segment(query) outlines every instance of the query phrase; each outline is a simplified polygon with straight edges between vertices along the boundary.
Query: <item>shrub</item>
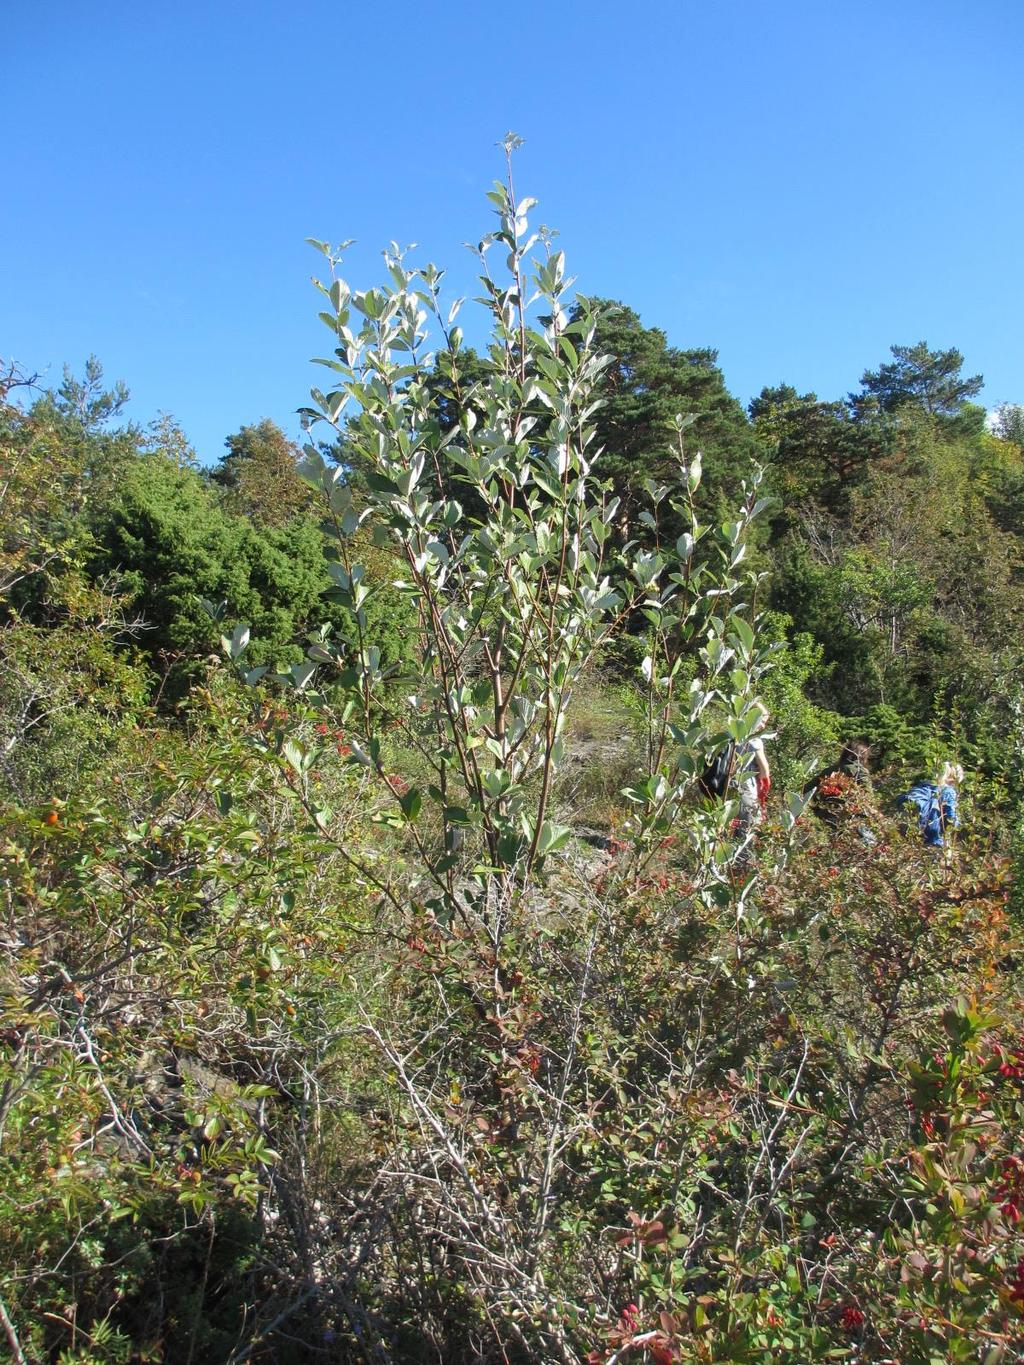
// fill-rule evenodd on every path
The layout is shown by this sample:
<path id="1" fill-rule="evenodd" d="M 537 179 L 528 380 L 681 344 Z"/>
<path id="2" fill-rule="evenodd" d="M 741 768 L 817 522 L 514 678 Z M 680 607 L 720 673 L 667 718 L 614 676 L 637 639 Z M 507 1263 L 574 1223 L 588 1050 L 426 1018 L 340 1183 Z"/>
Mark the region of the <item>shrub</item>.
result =
<path id="1" fill-rule="evenodd" d="M 648 482 L 648 521 L 658 548 L 663 517 L 678 526 L 671 547 L 618 552 L 610 540 L 615 508 L 593 472 L 592 404 L 605 360 L 594 351 L 595 315 L 581 295 L 569 320 L 564 255 L 528 229 L 531 200 L 517 201 L 511 176 L 491 193 L 499 226 L 479 246 L 493 339 L 470 394 L 463 390 L 461 331 L 440 299 L 441 271 L 411 268 L 396 247 L 386 254 L 390 283 L 356 293 L 338 274 L 339 255 L 321 243 L 333 277 L 321 287 L 336 351 L 324 362 L 337 384 L 306 415 L 341 425 L 348 405 L 359 411 L 343 430 L 347 457 L 364 472 L 366 503 L 310 444 L 304 471 L 330 509 L 338 536 L 331 574 L 358 633 L 355 657 L 323 630 L 293 682 L 313 697 L 341 696 L 351 763 L 379 793 L 372 817 L 394 831 L 397 856 L 384 863 L 367 835 L 345 838 L 346 856 L 381 897 L 383 927 L 406 946 L 387 961 L 382 1009 L 359 1016 L 400 1101 L 377 1127 L 393 1233 L 375 1248 L 374 1274 L 389 1283 L 400 1265 L 397 1309 L 414 1337 L 432 1337 L 449 1359 L 480 1331 L 493 1332 L 502 1349 L 568 1359 L 587 1312 L 577 1294 L 589 1280 L 582 1240 L 565 1236 L 571 1189 L 593 1186 L 581 1142 L 604 1105 L 607 1079 L 585 1098 L 605 1051 L 632 1050 L 605 1012 L 613 909 L 564 864 L 574 833 L 553 814 L 570 708 L 597 652 L 628 615 L 646 621 L 639 768 L 626 792 L 629 857 L 613 880 L 640 886 L 676 833 L 699 850 L 688 877 L 703 901 L 735 910 L 754 881 L 733 895 L 727 810 L 694 803 L 695 783 L 709 749 L 751 733 L 764 661 L 748 616 L 751 579 L 743 565 L 748 527 L 762 509 L 753 472 L 741 513 L 718 529 L 702 524 L 693 500 L 701 479 L 701 455 L 685 453 L 686 416 L 675 421 L 678 488 Z M 418 658 L 412 675 L 390 680 L 368 625 L 374 591 L 355 552 L 363 527 L 394 550 L 418 621 Z M 285 746 L 293 789 L 331 847 L 342 845 L 332 810 L 317 802 L 314 753 L 297 740 Z M 391 764 L 397 748 L 416 755 L 426 778 L 414 785 Z M 447 386 L 459 424 L 445 431 L 437 419 L 439 382 Z M 228 648 L 249 678 L 247 632 L 236 630 Z M 492 246 L 507 257 L 507 277 L 498 282 L 486 267 Z M 438 327 L 436 360 L 426 367 L 428 314 Z M 454 494 L 462 484 L 479 512 L 467 514 Z M 558 895 L 547 881 L 555 860 L 562 862 Z"/>
<path id="2" fill-rule="evenodd" d="M 347 989 L 319 964 L 345 962 L 345 941 L 362 914 L 362 898 L 273 798 L 273 786 L 247 761 L 250 740 L 275 722 L 265 707 L 252 714 L 229 694 L 194 711 L 190 741 L 151 729 L 121 751 L 122 770 L 108 778 L 107 790 L 5 813 L 0 841 L 4 936 L 0 966 L 0 1255 L 5 1303 L 29 1356 L 54 1359 L 127 1360 L 132 1348 L 150 1359 L 225 1359 L 234 1347 L 255 1287 L 272 1304 L 279 1273 L 266 1270 L 259 1248 L 273 1260 L 264 1201 L 281 1153 L 292 1149 L 290 1113 L 299 1102 Z M 275 1200 L 285 1210 L 299 1189 L 294 1180 Z"/>

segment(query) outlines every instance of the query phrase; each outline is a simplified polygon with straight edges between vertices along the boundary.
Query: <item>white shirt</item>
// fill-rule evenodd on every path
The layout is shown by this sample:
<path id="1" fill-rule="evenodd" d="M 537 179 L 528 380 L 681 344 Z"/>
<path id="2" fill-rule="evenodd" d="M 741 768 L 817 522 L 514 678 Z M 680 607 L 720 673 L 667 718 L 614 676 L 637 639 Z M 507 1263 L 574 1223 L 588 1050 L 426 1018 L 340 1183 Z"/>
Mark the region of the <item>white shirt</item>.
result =
<path id="1" fill-rule="evenodd" d="M 741 796 L 757 800 L 757 776 L 761 770 L 757 758 L 764 759 L 764 741 L 755 735 L 739 746 L 738 751 L 739 758 L 737 771 L 738 787 Z"/>

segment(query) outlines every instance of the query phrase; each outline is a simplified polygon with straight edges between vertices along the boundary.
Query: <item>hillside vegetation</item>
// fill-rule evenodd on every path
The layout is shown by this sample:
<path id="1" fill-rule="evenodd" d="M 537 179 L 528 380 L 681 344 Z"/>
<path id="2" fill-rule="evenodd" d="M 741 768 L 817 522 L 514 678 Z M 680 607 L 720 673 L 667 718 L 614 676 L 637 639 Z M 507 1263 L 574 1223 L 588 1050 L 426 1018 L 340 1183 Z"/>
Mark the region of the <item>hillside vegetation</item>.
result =
<path id="1" fill-rule="evenodd" d="M 479 245 L 484 346 L 468 348 L 439 271 L 388 252 L 386 284 L 354 291 L 337 252 L 320 242 L 326 347 L 301 450 L 254 414 L 206 469 L 169 417 L 144 431 L 123 422 L 124 386 L 106 387 L 98 361 L 49 392 L 9 365 L 0 392 L 0 1346 L 15 1363 L 390 1362 L 1010 1362 L 1024 1359 L 1024 945 L 1016 874 L 1021 858 L 1024 461 L 1018 408 L 989 431 L 958 351 L 899 344 L 839 400 L 772 383 L 743 411 L 709 348 L 677 349 L 625 304 L 582 295 L 547 232 L 533 233 L 510 171 L 490 194 L 496 225 Z M 764 703 L 772 781 L 762 824 L 741 828 L 735 780 L 723 803 L 701 791 L 707 760 L 755 736 Z M 932 850 L 894 798 L 946 760 L 962 764 L 961 827 Z M 872 776 L 807 782 L 858 737 L 870 743 Z"/>

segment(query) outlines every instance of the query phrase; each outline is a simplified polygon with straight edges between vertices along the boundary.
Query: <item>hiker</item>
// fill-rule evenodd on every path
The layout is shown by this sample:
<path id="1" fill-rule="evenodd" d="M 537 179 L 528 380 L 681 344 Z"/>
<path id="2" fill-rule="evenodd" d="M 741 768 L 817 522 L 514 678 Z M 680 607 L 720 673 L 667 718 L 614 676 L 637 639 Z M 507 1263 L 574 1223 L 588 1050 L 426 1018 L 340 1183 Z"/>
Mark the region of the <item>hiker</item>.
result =
<path id="1" fill-rule="evenodd" d="M 862 843 L 872 846 L 878 841 L 869 824 L 863 822 L 866 814 L 863 797 L 871 792 L 870 747 L 864 740 L 856 739 L 843 744 L 838 762 L 816 774 L 803 788 L 804 795 L 810 798 L 810 808 L 817 819 L 830 828 L 837 829 L 841 816 L 861 817 L 862 822 L 856 828 Z"/>
<path id="2" fill-rule="evenodd" d="M 912 806 L 918 809 L 918 822 L 923 842 L 926 847 L 941 849 L 946 846 L 946 833 L 959 827 L 958 798 L 957 786 L 963 781 L 963 768 L 956 764 L 947 761 L 943 766 L 938 782 L 922 777 L 917 778 L 909 790 L 896 799 L 897 808 Z"/>
<path id="3" fill-rule="evenodd" d="M 812 795 L 820 790 L 830 777 L 843 776 L 870 789 L 871 785 L 871 778 L 869 766 L 871 748 L 864 740 L 856 739 L 844 744 L 837 762 L 817 774 L 803 787 L 804 795 Z"/>
<path id="4" fill-rule="evenodd" d="M 767 797 L 771 785 L 770 770 L 763 739 L 759 737 L 769 718 L 767 707 L 757 701 L 753 707 L 758 712 L 753 735 L 736 748 L 737 780 L 740 800 L 739 825 L 741 861 L 748 860 L 757 828 L 763 821 Z"/>

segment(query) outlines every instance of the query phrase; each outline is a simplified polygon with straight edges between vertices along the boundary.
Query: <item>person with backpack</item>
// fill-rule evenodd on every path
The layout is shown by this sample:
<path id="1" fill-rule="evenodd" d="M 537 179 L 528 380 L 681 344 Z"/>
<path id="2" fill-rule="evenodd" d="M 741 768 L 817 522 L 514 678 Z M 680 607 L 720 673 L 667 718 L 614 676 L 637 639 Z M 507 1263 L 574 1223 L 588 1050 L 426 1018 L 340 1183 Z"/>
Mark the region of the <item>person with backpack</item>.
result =
<path id="1" fill-rule="evenodd" d="M 803 795 L 809 799 L 809 806 L 817 818 L 831 827 L 835 826 L 840 813 L 854 808 L 858 803 L 858 796 L 871 793 L 870 747 L 865 740 L 855 739 L 844 743 L 838 761 L 820 771 L 803 786 Z"/>
<path id="2" fill-rule="evenodd" d="M 757 764 L 757 780 L 763 783 L 763 797 L 766 797 L 770 784 L 770 777 L 762 739 L 756 737 L 740 745 L 732 741 L 716 751 L 706 764 L 698 780 L 698 786 L 703 795 L 709 799 L 723 801 L 727 798 L 728 790 L 739 767 L 745 768 L 752 763 Z M 768 717 L 767 709 L 761 702 L 755 702 L 754 707 L 757 713 L 756 730 L 762 729 Z M 757 759 L 758 752 L 763 760 L 763 769 Z M 759 803 L 763 808 L 764 798 Z"/>
<path id="3" fill-rule="evenodd" d="M 963 781 L 963 768 L 956 764 L 946 762 L 937 783 L 926 777 L 918 777 L 908 791 L 900 795 L 896 801 L 897 808 L 915 807 L 918 813 L 918 825 L 924 846 L 941 849 L 946 846 L 947 836 L 960 826 L 957 786 Z"/>
<path id="4" fill-rule="evenodd" d="M 838 761 L 819 772 L 804 785 L 803 793 L 814 816 L 831 831 L 837 831 L 851 820 L 857 821 L 854 827 L 862 843 L 873 847 L 877 842 L 877 836 L 871 827 L 872 783 L 870 768 L 871 748 L 864 739 L 854 739 L 844 743 Z"/>
<path id="5" fill-rule="evenodd" d="M 854 739 L 843 744 L 838 761 L 818 773 L 807 782 L 803 789 L 804 796 L 812 796 L 821 790 L 823 785 L 827 785 L 829 779 L 838 776 L 862 785 L 870 790 L 871 784 L 870 762 L 871 752 L 869 744 L 862 739 Z"/>

